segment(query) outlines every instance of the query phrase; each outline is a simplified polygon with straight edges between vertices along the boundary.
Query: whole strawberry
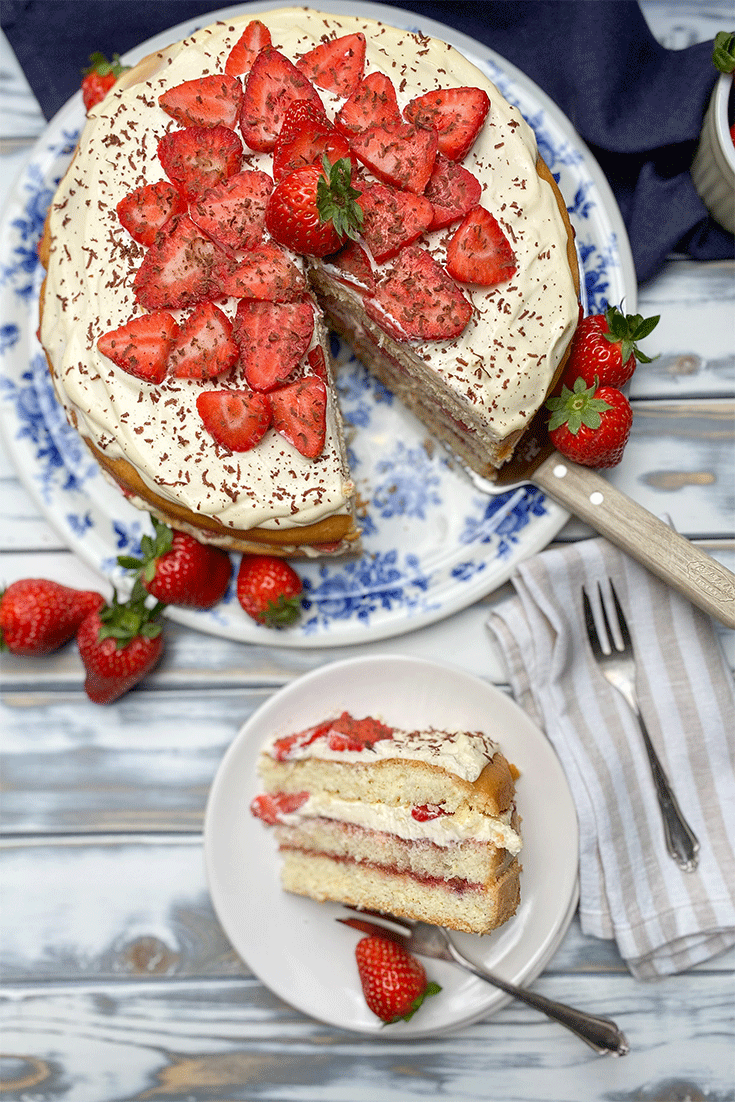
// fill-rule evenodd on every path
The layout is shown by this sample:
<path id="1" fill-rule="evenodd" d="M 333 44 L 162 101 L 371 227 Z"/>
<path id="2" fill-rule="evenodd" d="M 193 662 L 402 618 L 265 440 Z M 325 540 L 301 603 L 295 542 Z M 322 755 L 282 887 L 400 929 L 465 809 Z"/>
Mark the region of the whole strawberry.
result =
<path id="1" fill-rule="evenodd" d="M 564 384 L 561 395 L 549 398 L 546 404 L 551 413 L 548 426 L 550 439 L 558 451 L 579 464 L 595 468 L 615 467 L 621 460 L 630 433 L 632 422 L 632 410 L 627 398 L 616 388 L 609 386 L 585 386 L 585 380 L 581 377 L 575 381 L 573 391 Z"/>
<path id="2" fill-rule="evenodd" d="M 102 53 L 96 52 L 89 56 L 90 65 L 82 71 L 83 75 L 81 86 L 84 105 L 87 112 L 94 106 L 101 101 L 123 72 L 130 68 L 121 64 L 118 54 L 114 54 L 112 60 L 108 61 Z"/>
<path id="3" fill-rule="evenodd" d="M 440 986 L 433 982 L 429 983 L 421 963 L 396 941 L 376 935 L 371 935 L 361 939 L 354 950 L 363 991 L 368 1006 L 384 1023 L 391 1023 L 401 1020 L 409 1020 L 427 997 L 438 993 Z"/>
<path id="4" fill-rule="evenodd" d="M 273 238 L 281 244 L 300 254 L 322 256 L 337 251 L 348 237 L 354 238 L 362 225 L 362 211 L 356 202 L 359 192 L 351 186 L 352 165 L 348 158 L 341 158 L 333 164 L 324 156 L 322 164 L 308 164 L 287 174 L 277 183 L 268 200 L 266 211 L 266 225 Z"/>
<path id="5" fill-rule="evenodd" d="M 17 655 L 40 656 L 56 650 L 73 637 L 84 618 L 105 603 L 102 595 L 94 591 L 84 591 L 69 587 L 48 579 L 32 578 L 15 581 L 0 595 L 0 648 Z"/>
<path id="6" fill-rule="evenodd" d="M 232 571 L 230 556 L 221 549 L 202 544 L 186 533 L 174 531 L 153 517 L 154 537 L 144 535 L 141 540 L 141 557 L 118 556 L 118 564 L 126 569 L 135 571 L 146 591 L 163 603 L 202 609 L 210 608 L 221 601 L 227 590 Z"/>
<path id="7" fill-rule="evenodd" d="M 620 388 L 633 374 L 638 362 L 652 363 L 652 358 L 643 353 L 638 347 L 636 342 L 648 336 L 658 324 L 659 316 L 644 319 L 641 314 L 625 315 L 615 306 L 611 306 L 602 314 L 588 316 L 580 321 L 571 344 L 570 353 L 562 378 L 563 382 L 571 388 L 578 377 L 582 377 L 588 387 L 594 385 L 596 378 L 598 384 Z"/>
<path id="8" fill-rule="evenodd" d="M 302 583 L 298 575 L 286 561 L 273 555 L 243 555 L 237 577 L 237 598 L 246 613 L 259 623 L 267 627 L 282 628 L 293 625 L 300 618 Z"/>
<path id="9" fill-rule="evenodd" d="M 86 670 L 85 691 L 90 700 L 99 704 L 107 704 L 119 698 L 136 684 L 156 665 L 163 651 L 162 629 L 157 617 L 164 606 L 159 602 L 152 609 L 145 605 L 145 592 L 137 582 L 129 601 L 119 602 L 116 594 L 111 604 L 89 614 L 82 622 L 77 632 L 77 645 Z"/>

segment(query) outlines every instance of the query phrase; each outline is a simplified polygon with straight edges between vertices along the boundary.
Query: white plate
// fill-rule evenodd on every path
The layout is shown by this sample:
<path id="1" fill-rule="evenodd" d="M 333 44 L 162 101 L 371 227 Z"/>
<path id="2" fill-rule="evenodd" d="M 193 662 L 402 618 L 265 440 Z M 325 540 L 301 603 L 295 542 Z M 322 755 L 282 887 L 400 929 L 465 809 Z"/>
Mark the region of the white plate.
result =
<path id="1" fill-rule="evenodd" d="M 211 787 L 204 825 L 204 851 L 210 893 L 217 915 L 234 948 L 260 980 L 286 1002 L 315 1019 L 357 1032 L 398 1038 L 432 1036 L 485 1017 L 509 1001 L 508 996 L 461 969 L 441 961 L 425 961 L 428 975 L 442 985 L 441 994 L 428 1000 L 414 1018 L 385 1029 L 364 1003 L 354 959 L 354 947 L 360 935 L 334 921 L 344 908 L 285 893 L 280 888 L 278 858 L 272 833 L 250 814 L 249 801 L 260 790 L 256 767 L 260 746 L 273 734 L 285 735 L 348 709 L 354 716 L 376 715 L 393 726 L 484 729 L 522 773 L 516 787 L 523 834 L 521 904 L 515 917 L 489 936 L 456 934 L 457 943 L 471 958 L 515 984 L 528 984 L 541 973 L 565 935 L 577 904 L 578 833 L 576 812 L 564 773 L 548 741 L 516 704 L 494 687 L 463 671 L 437 663 L 399 656 L 347 659 L 324 666 L 281 689 L 249 719 L 227 751 Z"/>
<path id="2" fill-rule="evenodd" d="M 202 612 L 171 608 L 166 613 L 176 621 L 213 634 L 259 644 L 319 647 L 368 642 L 402 634 L 462 610 L 505 582 L 518 562 L 543 549 L 560 530 L 569 515 L 533 486 L 494 497 L 482 493 L 439 450 L 427 455 L 424 428 L 389 395 L 335 338 L 343 413 L 354 429 L 349 454 L 360 497 L 370 503 L 364 527 L 364 555 L 357 561 L 301 565 L 309 605 L 300 624 L 281 633 L 258 626 L 243 613 L 232 591 L 216 609 Z M 135 554 L 149 521 L 109 485 L 55 402 L 42 350 L 36 339 L 38 294 L 43 275 L 35 251 L 48 205 L 73 151 L 85 116 L 78 92 L 49 124 L 14 187 L 2 222 L 0 286 L 0 427 L 14 466 L 40 510 L 63 541 L 91 567 L 120 585 L 118 554 Z M 359 14 L 443 38 L 457 47 L 516 104 L 535 130 L 541 152 L 569 202 L 584 276 L 583 296 L 591 312 L 624 299 L 629 310 L 635 309 L 636 279 L 624 225 L 604 175 L 557 106 L 521 72 L 482 45 L 448 27 L 407 11 L 379 4 L 319 0 L 322 10 Z M 125 56 L 129 63 L 215 19 L 277 6 L 272 3 L 253 3 L 206 14 L 153 38 Z"/>

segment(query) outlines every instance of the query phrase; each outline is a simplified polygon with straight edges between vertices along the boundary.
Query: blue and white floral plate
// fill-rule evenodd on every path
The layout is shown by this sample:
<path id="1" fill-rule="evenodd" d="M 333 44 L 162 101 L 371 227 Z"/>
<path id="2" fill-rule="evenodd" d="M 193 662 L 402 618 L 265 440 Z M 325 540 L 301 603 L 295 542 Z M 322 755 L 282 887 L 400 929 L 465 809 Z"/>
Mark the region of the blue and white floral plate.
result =
<path id="1" fill-rule="evenodd" d="M 457 465 L 428 441 L 426 432 L 335 338 L 341 402 L 348 431 L 350 459 L 360 499 L 367 504 L 360 560 L 299 564 L 306 596 L 303 621 L 284 633 L 261 628 L 243 614 L 232 590 L 217 608 L 203 613 L 171 608 L 166 613 L 174 620 L 212 634 L 262 644 L 314 647 L 359 643 L 396 636 L 441 619 L 472 604 L 507 580 L 517 562 L 543 549 L 559 531 L 569 515 L 531 485 L 493 497 L 479 491 Z M 7 448 L 18 473 L 41 511 L 67 545 L 92 567 L 124 589 L 124 579 L 116 563 L 117 555 L 135 553 L 150 521 L 106 481 L 55 401 L 42 350 L 36 338 L 39 291 L 43 272 L 35 254 L 47 207 L 72 155 L 85 115 L 78 92 L 49 124 L 14 187 L 2 221 L 0 285 L 0 423 Z M 444 39 L 457 47 L 517 105 L 536 132 L 539 148 L 569 202 L 584 279 L 583 295 L 589 312 L 597 312 L 609 302 L 635 307 L 636 279 L 624 225 L 604 175 L 557 106 L 521 72 L 481 44 L 446 26 L 385 4 L 359 4 L 359 14 Z M 124 58 L 130 63 L 203 25 L 201 18 L 180 25 L 138 47 Z M 250 3 L 207 14 L 206 21 L 277 6 L 272 3 Z M 320 0 L 319 8 L 347 13 L 358 6 L 344 0 Z"/>

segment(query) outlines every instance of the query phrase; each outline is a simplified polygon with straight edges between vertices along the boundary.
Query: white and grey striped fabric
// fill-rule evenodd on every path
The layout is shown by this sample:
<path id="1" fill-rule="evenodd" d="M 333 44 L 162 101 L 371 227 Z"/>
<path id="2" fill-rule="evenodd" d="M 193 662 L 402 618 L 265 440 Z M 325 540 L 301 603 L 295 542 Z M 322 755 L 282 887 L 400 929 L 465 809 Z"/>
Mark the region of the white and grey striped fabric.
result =
<path id="1" fill-rule="evenodd" d="M 487 624 L 504 654 L 514 697 L 551 739 L 565 770 L 576 804 L 580 829 L 580 914 L 583 933 L 614 939 L 633 976 L 644 980 L 686 970 L 735 944 L 735 689 L 712 621 L 690 603 L 605 540 L 596 538 L 542 553 L 520 565 L 512 578 L 516 593 L 496 606 Z M 583 583 L 590 593 L 611 577 L 629 625 L 637 660 L 637 687 L 642 714 L 681 807 L 702 846 L 697 871 L 682 872 L 665 850 L 657 799 L 637 721 L 619 693 L 604 680 L 587 645 L 581 597 Z"/>

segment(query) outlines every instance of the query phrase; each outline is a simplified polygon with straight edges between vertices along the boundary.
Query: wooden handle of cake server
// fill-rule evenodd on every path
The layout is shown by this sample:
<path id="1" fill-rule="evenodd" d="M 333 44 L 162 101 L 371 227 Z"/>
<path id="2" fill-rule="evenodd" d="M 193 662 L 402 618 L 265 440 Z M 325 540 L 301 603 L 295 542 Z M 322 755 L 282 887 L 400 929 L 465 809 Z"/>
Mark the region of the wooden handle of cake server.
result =
<path id="1" fill-rule="evenodd" d="M 735 575 L 632 499 L 618 490 L 593 469 L 576 464 L 555 451 L 544 460 L 534 472 L 530 480 L 557 502 L 680 592 L 694 604 L 729 628 L 735 628 Z"/>

